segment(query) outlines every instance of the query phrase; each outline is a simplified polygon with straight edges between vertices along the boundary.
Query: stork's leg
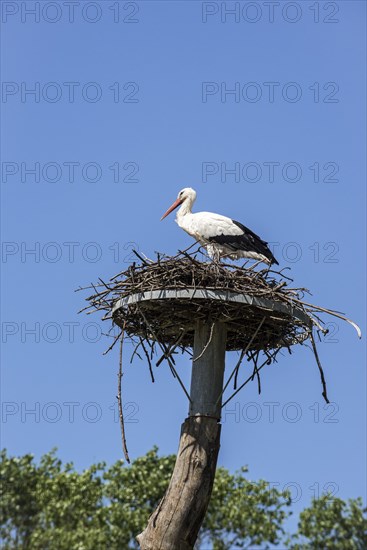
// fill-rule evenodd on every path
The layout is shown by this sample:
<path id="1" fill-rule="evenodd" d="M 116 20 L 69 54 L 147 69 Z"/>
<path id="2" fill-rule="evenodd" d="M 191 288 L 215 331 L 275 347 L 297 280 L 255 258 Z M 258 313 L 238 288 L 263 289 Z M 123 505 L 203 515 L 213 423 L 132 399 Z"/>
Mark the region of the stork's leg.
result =
<path id="1" fill-rule="evenodd" d="M 213 263 L 218 264 L 220 260 L 220 253 L 217 247 L 214 246 L 210 244 L 206 246 L 206 249 L 209 256 Z"/>

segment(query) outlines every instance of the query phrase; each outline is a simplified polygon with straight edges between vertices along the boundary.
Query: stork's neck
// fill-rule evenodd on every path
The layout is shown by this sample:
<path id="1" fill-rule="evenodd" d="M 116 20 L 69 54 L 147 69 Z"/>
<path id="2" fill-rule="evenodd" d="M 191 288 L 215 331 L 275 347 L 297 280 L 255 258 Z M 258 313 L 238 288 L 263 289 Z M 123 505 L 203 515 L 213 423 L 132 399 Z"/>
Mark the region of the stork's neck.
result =
<path id="1" fill-rule="evenodd" d="M 190 214 L 192 211 L 192 206 L 194 201 L 191 200 L 186 198 L 180 207 L 177 212 L 176 219 L 178 220 L 182 219 L 185 215 Z"/>

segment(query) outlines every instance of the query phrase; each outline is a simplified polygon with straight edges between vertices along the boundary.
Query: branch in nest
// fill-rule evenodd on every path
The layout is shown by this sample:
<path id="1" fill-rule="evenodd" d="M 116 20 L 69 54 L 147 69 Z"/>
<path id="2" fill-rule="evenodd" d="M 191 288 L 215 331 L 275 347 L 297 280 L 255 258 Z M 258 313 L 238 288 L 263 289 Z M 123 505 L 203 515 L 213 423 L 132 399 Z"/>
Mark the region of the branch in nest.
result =
<path id="1" fill-rule="evenodd" d="M 314 354 L 319 370 L 321 379 L 322 387 L 323 388 L 322 395 L 323 396 L 326 403 L 331 403 L 330 402 L 327 395 L 327 390 L 326 383 L 321 363 L 318 354 L 316 346 L 312 332 L 310 334 L 310 339 L 311 341 Z"/>
<path id="2" fill-rule="evenodd" d="M 251 374 L 241 386 L 234 392 L 232 394 L 222 405 L 222 408 L 238 394 L 245 385 L 249 382 L 253 380 L 253 374 Z M 270 363 L 269 363 L 269 359 L 267 356 L 267 359 L 263 362 L 261 366 L 257 368 L 257 372 L 259 372 L 264 366 L 271 363 L 271 360 Z M 275 357 L 280 350 L 281 349 L 276 349 L 278 350 L 275 350 L 270 358 L 272 360 L 276 358 Z"/>
<path id="3" fill-rule="evenodd" d="M 122 397 L 122 378 L 123 374 L 122 369 L 122 359 L 123 355 L 122 353 L 123 349 L 124 333 L 125 332 L 121 331 L 120 344 L 119 364 L 118 377 L 118 392 L 117 396 L 119 415 L 120 424 L 122 441 L 122 446 L 125 458 L 128 463 L 130 463 L 130 459 L 128 453 L 126 441 L 124 422 L 123 412 Z"/>

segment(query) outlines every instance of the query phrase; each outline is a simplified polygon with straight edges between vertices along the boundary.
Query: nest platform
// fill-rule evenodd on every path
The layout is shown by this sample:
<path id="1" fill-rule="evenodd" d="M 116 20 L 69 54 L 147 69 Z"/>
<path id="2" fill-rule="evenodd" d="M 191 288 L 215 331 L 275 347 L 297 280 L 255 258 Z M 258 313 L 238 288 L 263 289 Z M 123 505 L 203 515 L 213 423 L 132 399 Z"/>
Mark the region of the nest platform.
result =
<path id="1" fill-rule="evenodd" d="M 111 320 L 123 330 L 127 336 L 151 343 L 158 342 L 166 347 L 175 346 L 184 349 L 193 347 L 195 325 L 197 320 L 204 320 L 209 323 L 220 321 L 227 324 L 227 351 L 244 350 L 251 352 L 279 349 L 301 343 L 308 339 L 313 329 L 326 333 L 323 323 L 316 313 L 320 311 L 330 312 L 303 301 L 308 289 L 290 287 L 292 280 L 284 274 L 284 270 L 276 271 L 268 268 L 257 270 L 248 262 L 241 266 L 202 260 L 199 251 L 189 254 L 185 251 L 173 257 L 158 255 L 155 261 L 143 257 L 136 252 L 139 262 L 135 262 L 126 270 L 116 275 L 107 283 L 100 279 L 98 283 L 90 287 L 96 292 L 88 297 L 88 313 L 96 310 L 104 313 L 103 320 Z"/>
<path id="2" fill-rule="evenodd" d="M 355 328 L 360 338 L 361 334 L 359 326 L 339 312 L 311 304 L 303 299 L 308 292 L 306 288 L 292 286 L 292 279 L 284 274 L 285 268 L 278 271 L 269 267 L 262 269 L 250 262 L 245 262 L 242 266 L 212 261 L 203 255 L 200 248 L 193 252 L 183 251 L 173 257 L 157 254 L 156 260 L 151 260 L 134 251 L 138 261 L 106 282 L 100 278 L 97 283 L 77 290 L 94 290 L 86 299 L 89 304 L 81 310 L 89 314 L 97 312 L 111 325 L 106 335 L 112 337 L 112 343 L 104 353 L 108 353 L 120 340 L 119 394 L 120 418 L 123 425 L 121 403 L 122 342 L 125 336 L 129 336 L 134 345 L 130 363 L 136 354 L 141 360 L 145 354 L 151 378 L 154 383 L 152 363 L 157 351 L 161 353 L 154 365 L 159 366 L 165 359 L 173 375 L 179 382 L 189 400 L 189 395 L 175 367 L 174 355 L 179 350 L 190 355 L 194 363 L 201 355 L 193 358 L 194 336 L 196 329 L 206 323 L 211 327 L 208 341 L 203 350 L 203 354 L 211 340 L 214 328 L 219 321 L 226 324 L 226 351 L 240 351 L 240 358 L 224 386 L 223 393 L 233 377 L 235 391 L 225 402 L 222 407 L 243 387 L 256 376 L 259 394 L 261 390 L 259 372 L 264 366 L 276 362 L 278 353 L 285 348 L 291 353 L 291 346 L 309 341 L 320 373 L 324 399 L 328 403 L 326 383 L 316 347 L 314 332 L 319 336 L 329 332 L 320 314 L 327 314 L 347 322 Z M 253 365 L 253 373 L 237 390 L 237 376 L 244 358 Z M 113 329 L 119 327 L 117 335 Z"/>
<path id="3" fill-rule="evenodd" d="M 256 295 L 256 289 L 247 286 L 246 292 L 232 291 L 219 287 L 211 289 L 199 286 L 188 288 L 157 288 L 129 295 L 118 300 L 112 308 L 112 317 L 114 322 L 132 336 L 137 335 L 145 338 L 156 339 L 168 346 L 174 345 L 179 341 L 183 347 L 193 347 L 195 326 L 198 319 L 208 323 L 223 322 L 227 324 L 227 351 L 242 350 L 251 342 L 251 350 L 273 349 L 300 343 L 308 337 L 308 333 L 312 328 L 312 321 L 302 308 L 278 300 Z M 213 275 L 213 284 L 216 276 L 216 267 L 206 266 L 207 276 Z M 185 262 L 180 265 L 181 275 L 191 266 Z M 252 336 L 262 323 L 255 337 Z M 221 283 L 226 281 L 222 278 Z"/>

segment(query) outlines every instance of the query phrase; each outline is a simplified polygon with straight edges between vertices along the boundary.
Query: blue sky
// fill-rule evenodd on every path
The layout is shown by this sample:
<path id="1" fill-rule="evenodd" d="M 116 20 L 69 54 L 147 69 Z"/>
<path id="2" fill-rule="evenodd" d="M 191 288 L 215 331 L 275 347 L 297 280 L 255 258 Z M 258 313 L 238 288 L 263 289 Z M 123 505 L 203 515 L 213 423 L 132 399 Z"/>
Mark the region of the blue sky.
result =
<path id="1" fill-rule="evenodd" d="M 365 328 L 365 3 L 360 1 L 274 3 L 273 14 L 267 2 L 80 2 L 71 9 L 62 2 L 2 2 L 2 332 L 2 443 L 12 455 L 32 452 L 38 457 L 57 445 L 60 458 L 74 461 L 79 470 L 98 460 L 115 461 L 121 457 L 119 427 L 115 413 L 117 354 L 102 355 L 109 342 L 100 334 L 105 328 L 98 317 L 77 315 L 85 296 L 73 290 L 101 277 L 107 279 L 129 265 L 132 247 L 152 257 L 157 250 L 171 254 L 191 244 L 190 238 L 175 225 L 173 217 L 158 221 L 182 187 L 191 186 L 199 192 L 195 209 L 221 212 L 239 220 L 270 242 L 282 267 L 289 266 L 296 285 L 310 288 L 313 302 L 342 311 Z M 220 464 L 232 471 L 247 463 L 251 479 L 263 478 L 293 491 L 296 512 L 308 504 L 311 497 L 329 487 L 341 498 L 365 496 L 366 420 L 365 335 L 360 342 L 351 326 L 330 318 L 333 334 L 318 345 L 333 405 L 324 406 L 317 368 L 310 350 L 302 347 L 262 373 L 262 396 L 257 396 L 256 385 L 247 386 L 224 411 Z M 156 384 L 151 384 L 147 365 L 137 359 L 129 365 L 130 346 L 126 344 L 124 387 L 127 439 L 132 459 L 158 445 L 161 453 L 176 453 L 181 422 L 187 414 L 186 398 L 164 364 L 156 372 Z M 177 363 L 183 379 L 189 385 L 190 365 L 185 357 Z M 235 362 L 237 355 L 227 354 L 228 371 Z"/>

